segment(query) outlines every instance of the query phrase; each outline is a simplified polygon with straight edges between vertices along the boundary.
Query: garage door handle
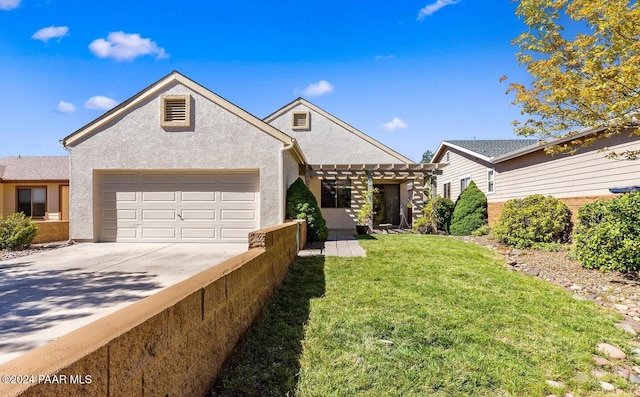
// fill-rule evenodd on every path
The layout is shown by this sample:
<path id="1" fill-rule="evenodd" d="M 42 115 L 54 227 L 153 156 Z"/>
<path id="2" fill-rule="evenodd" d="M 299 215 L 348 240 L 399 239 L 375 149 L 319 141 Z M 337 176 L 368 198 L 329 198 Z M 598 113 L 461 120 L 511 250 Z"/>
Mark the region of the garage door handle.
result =
<path id="1" fill-rule="evenodd" d="M 177 215 L 180 219 L 180 220 L 184 221 L 183 217 L 179 214 Z"/>

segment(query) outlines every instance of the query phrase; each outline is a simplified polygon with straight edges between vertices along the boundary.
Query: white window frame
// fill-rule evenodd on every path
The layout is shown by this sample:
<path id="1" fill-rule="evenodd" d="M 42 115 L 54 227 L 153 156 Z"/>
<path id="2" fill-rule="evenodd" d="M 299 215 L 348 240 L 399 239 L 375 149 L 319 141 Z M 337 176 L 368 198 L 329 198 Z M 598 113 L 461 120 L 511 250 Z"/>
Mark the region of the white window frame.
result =
<path id="1" fill-rule="evenodd" d="M 161 105 L 161 127 L 180 128 L 191 127 L 191 96 L 187 94 L 188 95 L 166 95 L 162 96 Z M 184 101 L 185 105 L 185 120 L 168 120 L 169 116 L 167 110 L 167 103 L 171 101 Z"/>
<path id="2" fill-rule="evenodd" d="M 443 197 L 451 200 L 451 181 L 449 180 L 443 183 Z M 448 188 L 447 190 L 447 186 L 448 184 Z"/>
<path id="3" fill-rule="evenodd" d="M 295 111 L 291 112 L 291 129 L 294 130 L 309 130 L 310 128 L 310 112 L 308 111 Z M 304 125 L 296 125 L 296 116 L 304 116 L 305 121 Z"/>
<path id="4" fill-rule="evenodd" d="M 487 193 L 495 193 L 495 169 L 490 168 L 488 169 L 487 170 Z"/>
<path id="5" fill-rule="evenodd" d="M 472 180 L 471 175 L 467 175 L 460 178 L 460 185 L 459 183 L 460 189 L 460 193 L 458 194 L 462 194 L 463 191 L 466 190 L 466 189 Z M 463 190 L 462 187 L 462 181 L 465 180 L 466 180 L 465 188 Z"/>

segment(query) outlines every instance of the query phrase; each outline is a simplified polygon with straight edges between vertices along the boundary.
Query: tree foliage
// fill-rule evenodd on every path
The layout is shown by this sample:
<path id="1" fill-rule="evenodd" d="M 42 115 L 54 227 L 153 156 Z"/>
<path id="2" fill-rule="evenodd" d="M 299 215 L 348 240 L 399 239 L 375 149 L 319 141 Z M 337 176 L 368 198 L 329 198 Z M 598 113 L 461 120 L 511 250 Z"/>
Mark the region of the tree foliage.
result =
<path id="1" fill-rule="evenodd" d="M 528 29 L 515 39 L 514 43 L 519 49 L 517 56 L 518 62 L 525 67 L 534 80 L 528 88 L 523 84 L 511 83 L 507 91 L 515 94 L 514 104 L 520 106 L 523 115 L 528 115 L 527 120 L 514 122 L 516 134 L 527 136 L 539 136 L 542 140 L 575 137 L 564 144 L 551 147 L 549 151 L 556 152 L 573 151 L 581 146 L 588 146 L 598 139 L 621 133 L 628 125 L 639 136 L 637 113 L 640 109 L 640 14 L 640 7 L 637 1 L 621 0 L 513 0 L 519 3 L 516 12 Z M 605 133 L 584 137 L 576 136 L 582 128 L 606 128 Z M 635 160 L 640 152 L 631 150 L 621 153 L 611 153 L 609 157 L 622 157 Z"/>
<path id="2" fill-rule="evenodd" d="M 436 154 L 429 150 L 427 150 L 423 153 L 421 163 L 427 163 L 431 162 L 431 161 L 435 155 Z"/>

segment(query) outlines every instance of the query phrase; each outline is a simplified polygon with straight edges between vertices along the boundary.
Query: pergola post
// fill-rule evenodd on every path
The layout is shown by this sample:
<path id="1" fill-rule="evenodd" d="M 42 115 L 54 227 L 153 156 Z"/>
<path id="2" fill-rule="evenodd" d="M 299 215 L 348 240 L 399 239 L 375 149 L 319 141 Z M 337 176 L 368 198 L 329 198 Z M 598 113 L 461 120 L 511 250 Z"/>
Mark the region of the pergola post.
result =
<path id="1" fill-rule="evenodd" d="M 373 208 L 373 192 L 374 194 L 373 180 L 372 173 L 368 171 L 364 171 L 367 178 L 367 194 L 365 198 L 365 199 L 369 205 Z M 373 211 L 372 214 L 368 221 L 368 226 L 370 234 L 372 231 L 373 233 Z"/>

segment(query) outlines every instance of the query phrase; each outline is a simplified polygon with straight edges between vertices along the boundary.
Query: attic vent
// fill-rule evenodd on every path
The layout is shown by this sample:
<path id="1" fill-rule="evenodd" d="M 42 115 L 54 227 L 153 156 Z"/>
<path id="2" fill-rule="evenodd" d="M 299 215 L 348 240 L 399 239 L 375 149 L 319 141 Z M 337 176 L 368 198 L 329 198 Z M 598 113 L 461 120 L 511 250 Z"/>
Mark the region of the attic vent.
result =
<path id="1" fill-rule="evenodd" d="M 296 112 L 292 112 L 292 123 L 291 128 L 295 130 L 306 130 L 310 129 L 310 115 L 308 111 L 298 111 Z"/>
<path id="2" fill-rule="evenodd" d="M 161 126 L 166 127 L 190 127 L 191 116 L 190 113 L 191 99 L 190 95 L 167 95 L 162 98 Z"/>

